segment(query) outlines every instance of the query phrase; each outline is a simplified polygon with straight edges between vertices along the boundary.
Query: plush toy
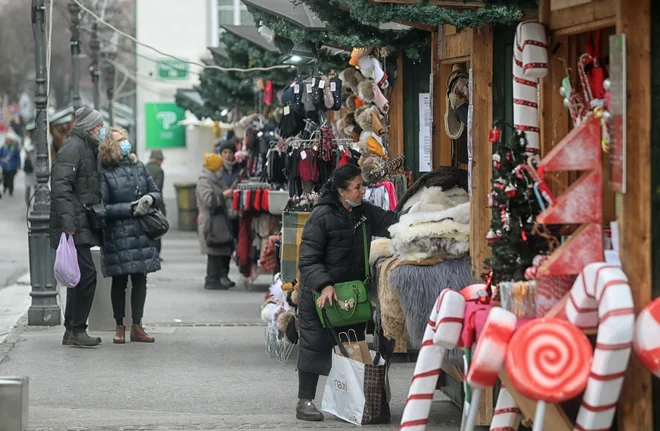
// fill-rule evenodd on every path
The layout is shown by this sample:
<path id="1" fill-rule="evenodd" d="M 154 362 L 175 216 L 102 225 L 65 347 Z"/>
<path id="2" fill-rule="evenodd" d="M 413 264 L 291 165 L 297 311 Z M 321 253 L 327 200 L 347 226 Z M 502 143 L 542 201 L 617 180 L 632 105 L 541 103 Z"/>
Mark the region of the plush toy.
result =
<path id="1" fill-rule="evenodd" d="M 343 86 L 350 90 L 357 95 L 358 89 L 358 84 L 365 79 L 362 73 L 354 68 L 351 67 L 344 70 L 340 73 L 339 77 L 343 84 Z"/>
<path id="2" fill-rule="evenodd" d="M 387 80 L 387 76 L 383 70 L 381 65 L 379 61 L 375 58 L 370 56 L 364 56 L 359 59 L 359 66 L 363 77 L 372 79 L 377 84 L 380 89 L 385 89 L 389 87 L 389 83 Z"/>
<path id="3" fill-rule="evenodd" d="M 358 94 L 365 102 L 370 103 L 374 103 L 384 115 L 389 111 L 389 103 L 386 97 L 382 93 L 379 87 L 375 83 L 374 81 L 369 79 L 361 82 L 358 85 Z"/>

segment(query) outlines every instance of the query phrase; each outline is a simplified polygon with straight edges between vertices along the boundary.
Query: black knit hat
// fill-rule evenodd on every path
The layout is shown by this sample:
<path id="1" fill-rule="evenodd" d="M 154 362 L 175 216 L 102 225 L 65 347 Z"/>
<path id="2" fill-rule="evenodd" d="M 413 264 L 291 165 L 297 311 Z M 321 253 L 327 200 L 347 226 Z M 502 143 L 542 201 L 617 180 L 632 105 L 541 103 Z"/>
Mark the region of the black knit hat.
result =
<path id="1" fill-rule="evenodd" d="M 236 151 L 236 144 L 234 140 L 224 140 L 226 141 L 222 141 L 217 144 L 216 145 L 217 150 L 220 154 L 224 150 L 230 150 L 235 153 Z"/>

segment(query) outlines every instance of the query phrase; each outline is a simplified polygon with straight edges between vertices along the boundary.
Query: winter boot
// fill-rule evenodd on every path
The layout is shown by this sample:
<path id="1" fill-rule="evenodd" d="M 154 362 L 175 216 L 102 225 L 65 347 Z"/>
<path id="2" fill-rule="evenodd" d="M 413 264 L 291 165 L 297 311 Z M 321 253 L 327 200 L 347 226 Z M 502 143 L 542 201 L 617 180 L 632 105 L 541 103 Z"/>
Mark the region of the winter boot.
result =
<path id="1" fill-rule="evenodd" d="M 133 324 L 131 328 L 131 342 L 138 342 L 151 343 L 155 342 L 155 338 L 148 335 L 144 330 L 141 325 L 137 324 Z"/>
<path id="2" fill-rule="evenodd" d="M 300 399 L 296 409 L 296 418 L 300 420 L 307 421 L 323 421 L 324 417 L 322 413 L 318 410 L 311 400 L 304 400 Z"/>
<path id="3" fill-rule="evenodd" d="M 223 289 L 228 289 L 235 286 L 236 284 L 228 278 L 228 270 L 223 269 L 221 272 L 220 279 L 220 284 L 222 285 Z"/>
<path id="4" fill-rule="evenodd" d="M 209 290 L 221 290 L 225 289 L 222 285 L 219 279 L 212 278 L 208 277 L 206 277 L 204 288 L 204 289 Z"/>
<path id="5" fill-rule="evenodd" d="M 123 325 L 117 325 L 115 335 L 113 339 L 113 343 L 118 344 L 125 344 L 125 337 L 126 327 Z"/>
<path id="6" fill-rule="evenodd" d="M 68 344 L 81 347 L 96 347 L 101 343 L 101 339 L 97 337 L 90 337 L 85 330 L 80 332 L 72 331 L 69 340 Z"/>
<path id="7" fill-rule="evenodd" d="M 70 345 L 69 340 L 70 342 L 71 330 L 67 328 L 66 330 L 65 328 L 65 333 L 64 333 L 62 341 L 62 345 Z"/>

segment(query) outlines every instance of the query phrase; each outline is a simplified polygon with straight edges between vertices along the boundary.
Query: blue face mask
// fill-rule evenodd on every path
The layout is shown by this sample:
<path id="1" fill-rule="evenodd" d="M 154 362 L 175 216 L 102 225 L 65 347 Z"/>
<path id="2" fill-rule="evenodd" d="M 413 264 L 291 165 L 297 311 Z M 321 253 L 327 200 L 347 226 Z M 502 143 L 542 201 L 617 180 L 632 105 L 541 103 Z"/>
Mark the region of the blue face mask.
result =
<path id="1" fill-rule="evenodd" d="M 99 132 L 98 136 L 98 140 L 99 142 L 101 141 L 105 138 L 107 131 L 105 127 L 102 127 Z"/>
<path id="2" fill-rule="evenodd" d="M 216 172 L 217 177 L 218 179 L 222 179 L 222 172 Z"/>
<path id="3" fill-rule="evenodd" d="M 345 199 L 346 203 L 353 208 L 358 207 L 362 204 L 360 203 L 356 203 L 348 199 Z"/>
<path id="4" fill-rule="evenodd" d="M 121 155 L 125 157 L 129 155 L 130 153 L 131 148 L 131 144 L 126 140 L 120 143 L 120 145 Z"/>

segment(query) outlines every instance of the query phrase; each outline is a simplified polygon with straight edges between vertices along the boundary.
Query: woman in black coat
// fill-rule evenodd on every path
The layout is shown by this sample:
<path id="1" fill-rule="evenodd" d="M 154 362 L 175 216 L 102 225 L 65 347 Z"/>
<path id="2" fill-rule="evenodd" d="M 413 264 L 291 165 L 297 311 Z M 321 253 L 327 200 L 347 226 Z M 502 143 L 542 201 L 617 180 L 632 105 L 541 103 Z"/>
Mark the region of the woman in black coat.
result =
<path id="1" fill-rule="evenodd" d="M 146 215 L 150 207 L 156 207 L 162 203 L 162 195 L 146 168 L 131 151 L 126 132 L 121 129 L 111 128 L 106 137 L 99 147 L 99 157 L 101 162 L 100 185 L 103 202 L 105 206 L 107 225 L 102 249 L 103 253 L 102 266 L 104 277 L 112 277 L 111 297 L 116 326 L 116 332 L 113 343 L 125 344 L 125 327 L 123 322 L 125 311 L 125 291 L 130 275 L 132 284 L 131 302 L 132 312 L 131 342 L 155 342 L 154 338 L 146 334 L 141 324 L 146 296 L 147 280 L 147 273 L 158 271 L 161 267 L 156 243 L 148 237 L 142 227 L 139 217 Z"/>
<path id="2" fill-rule="evenodd" d="M 388 227 L 398 221 L 398 215 L 362 201 L 365 192 L 360 167 L 350 164 L 337 167 L 324 187 L 322 199 L 317 203 L 304 227 L 299 256 L 300 284 L 300 295 L 298 312 L 301 348 L 298 362 L 299 382 L 299 400 L 296 411 L 297 419 L 312 421 L 323 420 L 323 415 L 313 404 L 320 375 L 329 375 L 332 363 L 331 359 L 333 343 L 320 321 L 314 304 L 314 292 L 321 293 L 317 304 L 321 306 L 328 302 L 332 303 L 337 300 L 334 284 L 356 280 L 365 280 L 365 259 L 362 223 L 366 224 L 368 250 L 372 236 L 389 237 Z M 349 327 L 336 328 L 338 332 L 355 329 L 359 340 L 365 340 L 366 323 Z"/>

